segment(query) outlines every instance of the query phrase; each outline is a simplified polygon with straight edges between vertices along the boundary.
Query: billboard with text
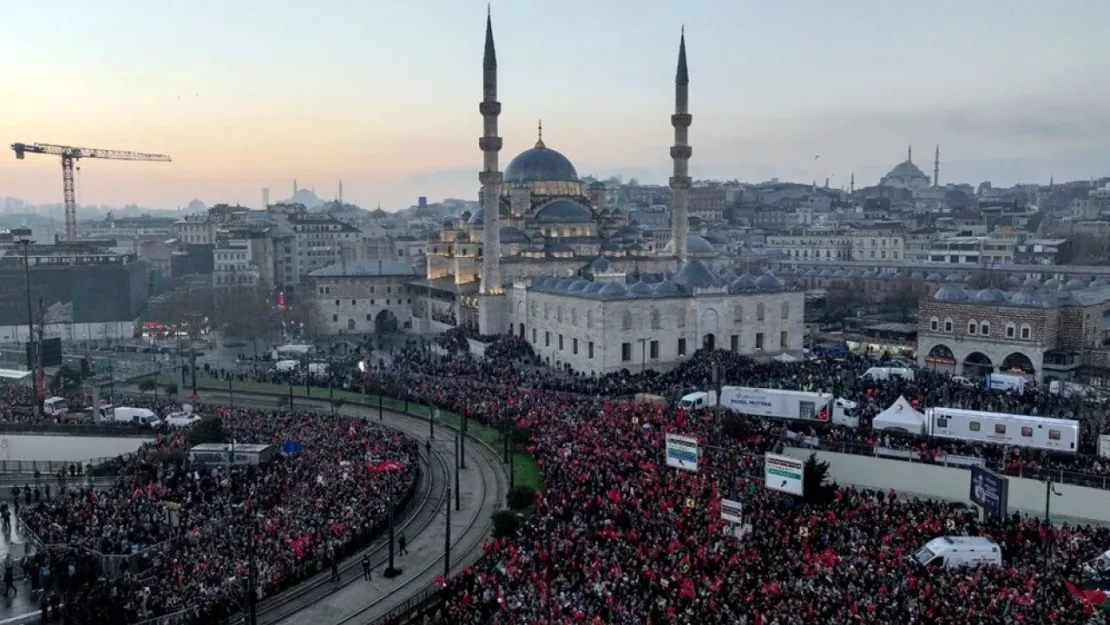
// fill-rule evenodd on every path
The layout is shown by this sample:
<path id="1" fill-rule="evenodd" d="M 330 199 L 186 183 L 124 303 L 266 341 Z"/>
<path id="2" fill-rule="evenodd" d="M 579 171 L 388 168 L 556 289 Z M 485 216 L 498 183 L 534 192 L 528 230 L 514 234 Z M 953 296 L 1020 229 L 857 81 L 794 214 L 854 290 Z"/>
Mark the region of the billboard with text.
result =
<path id="1" fill-rule="evenodd" d="M 667 433 L 665 442 L 666 456 L 666 466 L 693 472 L 697 472 L 699 453 L 698 441 L 694 438 Z"/>

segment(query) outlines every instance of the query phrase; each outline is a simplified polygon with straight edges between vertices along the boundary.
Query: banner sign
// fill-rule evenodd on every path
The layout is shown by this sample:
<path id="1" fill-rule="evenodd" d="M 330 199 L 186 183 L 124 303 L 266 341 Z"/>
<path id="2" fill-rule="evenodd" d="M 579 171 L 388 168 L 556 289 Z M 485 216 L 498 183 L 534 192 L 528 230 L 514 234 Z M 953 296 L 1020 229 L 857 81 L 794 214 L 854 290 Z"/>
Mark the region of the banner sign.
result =
<path id="1" fill-rule="evenodd" d="M 689 437 L 671 434 L 667 434 L 665 443 L 666 453 L 666 466 L 693 472 L 698 472 L 699 447 L 696 439 Z"/>
<path id="2" fill-rule="evenodd" d="M 742 502 L 725 499 L 720 499 L 721 518 L 732 523 L 742 523 Z"/>
<path id="3" fill-rule="evenodd" d="M 1110 435 L 1103 434 L 1098 436 L 1098 455 L 1101 457 L 1110 457 Z"/>
<path id="4" fill-rule="evenodd" d="M 983 508 L 986 513 L 997 518 L 1002 518 L 1008 514 L 1008 480 L 994 472 L 979 466 L 971 466 L 970 499 L 972 503 Z"/>
<path id="5" fill-rule="evenodd" d="M 804 462 L 790 457 L 767 453 L 765 457 L 765 488 L 800 496 L 803 495 L 803 484 Z"/>

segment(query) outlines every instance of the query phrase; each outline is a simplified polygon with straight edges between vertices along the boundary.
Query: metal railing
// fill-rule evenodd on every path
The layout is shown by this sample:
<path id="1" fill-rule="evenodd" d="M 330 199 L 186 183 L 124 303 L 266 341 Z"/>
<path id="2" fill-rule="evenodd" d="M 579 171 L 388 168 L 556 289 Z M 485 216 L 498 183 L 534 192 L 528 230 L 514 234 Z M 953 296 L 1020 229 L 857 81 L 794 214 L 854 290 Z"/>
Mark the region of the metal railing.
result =
<path id="1" fill-rule="evenodd" d="M 0 460 L 0 482 L 10 475 L 33 476 L 37 471 L 43 481 L 55 479 L 60 471 L 65 470 L 67 483 L 73 481 L 83 482 L 89 476 L 85 470 L 89 465 L 96 467 L 115 460 L 118 456 L 113 457 L 101 457 L 89 459 L 85 461 L 47 460 Z M 69 475 L 69 467 L 77 465 L 82 469 L 82 475 Z"/>

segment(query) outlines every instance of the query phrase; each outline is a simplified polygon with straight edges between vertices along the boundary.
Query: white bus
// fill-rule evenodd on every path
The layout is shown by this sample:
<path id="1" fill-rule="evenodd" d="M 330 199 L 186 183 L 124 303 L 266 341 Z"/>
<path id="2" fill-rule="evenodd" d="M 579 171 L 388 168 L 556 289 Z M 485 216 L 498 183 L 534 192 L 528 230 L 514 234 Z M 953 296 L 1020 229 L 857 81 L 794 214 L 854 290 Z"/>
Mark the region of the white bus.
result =
<path id="1" fill-rule="evenodd" d="M 1078 452 L 1079 434 L 1079 421 L 946 408 L 928 408 L 926 421 L 929 435 L 942 438 L 1009 445 L 1072 453 Z"/>

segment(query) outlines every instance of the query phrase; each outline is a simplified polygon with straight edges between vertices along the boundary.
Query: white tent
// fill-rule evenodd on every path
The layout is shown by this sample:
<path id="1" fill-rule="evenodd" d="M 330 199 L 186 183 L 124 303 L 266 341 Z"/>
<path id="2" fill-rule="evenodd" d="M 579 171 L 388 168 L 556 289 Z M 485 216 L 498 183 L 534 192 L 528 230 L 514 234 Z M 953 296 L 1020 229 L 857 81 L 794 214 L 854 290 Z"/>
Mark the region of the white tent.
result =
<path id="1" fill-rule="evenodd" d="M 874 418 L 872 426 L 874 430 L 900 430 L 916 434 L 922 434 L 925 430 L 925 416 L 914 408 L 904 397 L 899 397 L 897 401 Z"/>
<path id="2" fill-rule="evenodd" d="M 795 363 L 799 361 L 799 359 L 790 355 L 790 354 L 785 352 L 773 358 L 774 361 L 781 363 Z"/>

